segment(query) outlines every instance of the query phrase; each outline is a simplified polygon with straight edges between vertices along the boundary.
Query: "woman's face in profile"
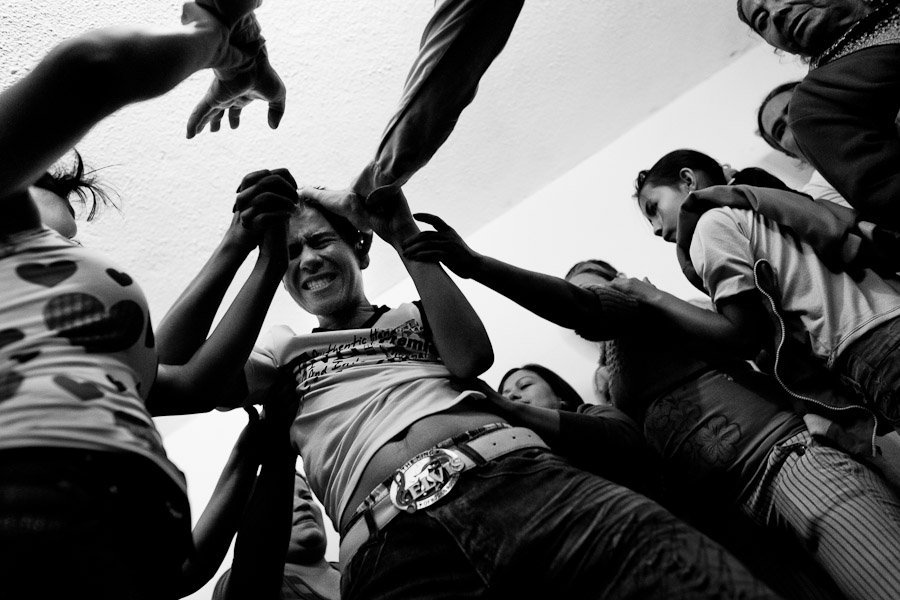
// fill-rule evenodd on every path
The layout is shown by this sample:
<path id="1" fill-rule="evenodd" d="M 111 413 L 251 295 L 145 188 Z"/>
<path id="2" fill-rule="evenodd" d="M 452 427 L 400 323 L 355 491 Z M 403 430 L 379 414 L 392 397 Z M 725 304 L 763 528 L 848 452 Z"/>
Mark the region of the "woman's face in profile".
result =
<path id="1" fill-rule="evenodd" d="M 501 392 L 504 397 L 514 401 L 549 409 L 559 410 L 562 404 L 560 399 L 545 380 L 534 372 L 526 369 L 519 369 L 507 377 L 503 384 Z"/>

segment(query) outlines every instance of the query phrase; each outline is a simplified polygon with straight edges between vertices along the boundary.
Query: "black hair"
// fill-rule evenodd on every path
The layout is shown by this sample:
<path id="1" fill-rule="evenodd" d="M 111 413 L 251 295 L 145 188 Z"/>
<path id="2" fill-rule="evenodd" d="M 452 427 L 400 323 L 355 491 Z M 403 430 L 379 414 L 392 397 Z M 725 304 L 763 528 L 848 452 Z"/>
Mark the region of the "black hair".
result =
<path id="1" fill-rule="evenodd" d="M 360 232 L 347 218 L 327 210 L 320 205 L 301 200 L 297 205 L 297 210 L 308 208 L 318 211 L 328 222 L 335 231 L 351 248 L 359 261 L 362 268 L 366 268 L 369 259 L 368 255 L 373 241 L 373 232 Z"/>
<path id="2" fill-rule="evenodd" d="M 799 159 L 799 157 L 785 149 L 763 126 L 762 117 L 766 106 L 772 99 L 781 94 L 787 92 L 793 93 L 794 88 L 799 85 L 800 81 L 792 81 L 780 85 L 771 90 L 761 103 L 759 107 L 757 116 L 758 128 L 758 133 L 768 145 L 775 149 L 792 158 Z"/>
<path id="3" fill-rule="evenodd" d="M 117 208 L 109 190 L 97 183 L 96 178 L 93 174 L 95 170 L 85 172 L 85 164 L 80 154 L 73 150 L 74 160 L 67 166 L 61 163 L 57 163 L 52 170 L 44 173 L 33 185 L 51 192 L 61 197 L 71 204 L 73 195 L 84 206 L 87 213 L 86 220 L 91 221 L 98 215 L 101 206 L 110 206 Z"/>
<path id="4" fill-rule="evenodd" d="M 504 374 L 499 383 L 497 391 L 502 394 L 503 383 L 514 373 L 521 370 L 526 370 L 534 372 L 544 380 L 555 394 L 561 399 L 561 410 L 574 411 L 585 402 L 573 387 L 561 377 L 553 371 L 543 366 L 534 363 L 530 363 L 516 368 L 512 368 Z"/>
<path id="5" fill-rule="evenodd" d="M 689 149 L 680 149 L 671 152 L 662 157 L 649 169 L 640 171 L 635 182 L 635 198 L 639 197 L 644 187 L 648 184 L 655 186 L 677 186 L 682 180 L 680 174 L 681 169 L 688 168 L 706 173 L 712 181 L 712 185 L 727 185 L 727 180 L 720 164 L 711 157 L 701 152 Z"/>
<path id="6" fill-rule="evenodd" d="M 572 266 L 566 274 L 564 279 L 568 280 L 575 275 L 586 272 L 597 274 L 610 282 L 619 275 L 619 271 L 610 264 L 605 261 L 598 259 L 589 259 L 584 261 L 581 261 Z"/>

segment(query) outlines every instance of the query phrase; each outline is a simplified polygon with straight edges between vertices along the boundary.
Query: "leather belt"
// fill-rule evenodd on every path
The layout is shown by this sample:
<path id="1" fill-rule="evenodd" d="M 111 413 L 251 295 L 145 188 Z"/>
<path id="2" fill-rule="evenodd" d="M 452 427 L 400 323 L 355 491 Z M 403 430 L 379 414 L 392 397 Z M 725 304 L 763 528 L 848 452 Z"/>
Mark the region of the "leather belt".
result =
<path id="1" fill-rule="evenodd" d="M 411 512 L 432 505 L 449 492 L 460 473 L 517 450 L 529 448 L 549 448 L 533 430 L 520 427 L 512 427 L 503 422 L 484 426 L 442 442 L 409 460 L 389 478 L 373 490 L 359 506 L 341 536 L 339 560 L 342 568 L 346 566 L 364 542 L 387 525 L 392 519 L 404 511 Z"/>

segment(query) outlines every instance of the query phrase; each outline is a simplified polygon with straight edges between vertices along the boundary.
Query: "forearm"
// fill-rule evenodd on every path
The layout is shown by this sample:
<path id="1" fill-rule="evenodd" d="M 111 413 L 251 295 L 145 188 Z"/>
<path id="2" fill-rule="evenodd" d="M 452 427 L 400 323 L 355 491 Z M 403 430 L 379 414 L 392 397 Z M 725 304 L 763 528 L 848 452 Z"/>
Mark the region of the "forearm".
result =
<path id="1" fill-rule="evenodd" d="M 194 279 L 179 297 L 156 328 L 155 332 L 160 363 L 170 365 L 183 365 L 189 360 L 205 341 L 222 300 L 236 273 L 251 249 L 226 237 Z"/>
<path id="2" fill-rule="evenodd" d="M 402 259 L 416 287 L 427 316 L 434 343 L 444 363 L 454 376 L 464 378 L 476 377 L 488 369 L 493 362 L 493 351 L 491 343 L 482 321 L 464 295 L 439 264 L 413 261 Z"/>
<path id="3" fill-rule="evenodd" d="M 601 308 L 594 294 L 588 290 L 579 287 L 560 278 L 520 268 L 490 257 L 480 256 L 472 273 L 473 279 L 506 297 L 537 315 L 562 327 L 575 330 L 588 322 L 603 319 Z"/>
<path id="4" fill-rule="evenodd" d="M 492 396 L 492 401 L 500 414 L 514 424 L 532 429 L 549 445 L 554 452 L 566 458 L 581 468 L 626 485 L 635 485 L 644 478 L 652 478 L 647 468 L 649 457 L 644 439 L 638 426 L 622 412 L 612 407 L 591 407 L 597 414 L 587 414 L 539 407 Z"/>
<path id="5" fill-rule="evenodd" d="M 291 534 L 292 508 L 292 494 L 294 487 L 294 465 L 296 457 L 288 452 L 282 452 L 277 455 L 267 455 L 263 462 L 258 479 L 236 539 L 231 575 L 229 579 L 226 599 L 263 598 L 278 598 L 284 570 L 285 558 Z"/>
<path id="6" fill-rule="evenodd" d="M 711 353 L 724 352 L 734 356 L 751 359 L 755 356 L 761 346 L 756 342 L 758 332 L 747 331 L 741 326 L 722 314 L 696 306 L 662 290 L 655 290 L 653 297 L 644 297 L 640 299 L 641 304 L 650 308 L 662 318 L 658 319 L 676 335 Z"/>
<path id="7" fill-rule="evenodd" d="M 163 94 L 194 72 L 212 64 L 224 43 L 225 29 L 211 19 L 168 29 L 133 28 L 111 28 L 96 30 L 64 42 L 51 51 L 31 73 L 0 96 L 0 162 L 5 166 L 0 172 L 0 197 L 4 197 L 28 186 L 61 155 L 72 147 L 93 125 L 123 106 Z"/>
<path id="8" fill-rule="evenodd" d="M 659 466 L 646 444 L 639 426 L 622 411 L 612 406 L 584 406 L 577 412 L 560 412 L 560 432 L 559 441 L 554 449 L 571 460 L 575 465 L 644 494 L 655 493 L 658 482 Z"/>
<path id="9" fill-rule="evenodd" d="M 259 453 L 247 447 L 247 430 L 245 430 L 235 445 L 221 474 L 211 498 L 192 531 L 196 550 L 195 558 L 183 566 L 184 584 L 182 595 L 189 595 L 207 583 L 221 565 L 240 523 L 253 489 L 259 464 Z"/>
<path id="10" fill-rule="evenodd" d="M 474 98 L 479 81 L 507 41 L 523 4 L 523 0 L 448 0 L 437 4 L 437 10 L 426 27 L 418 55 L 410 71 L 397 111 L 385 130 L 375 158 L 357 178 L 352 187 L 364 199 L 374 190 L 385 186 L 400 187 L 419 169 L 426 164 L 451 133 L 462 111 Z"/>
<path id="11" fill-rule="evenodd" d="M 273 262 L 260 257 L 247 281 L 211 336 L 185 365 L 161 368 L 153 389 L 155 414 L 183 414 L 178 408 L 179 403 L 190 402 L 217 405 L 231 405 L 229 401 L 223 402 L 222 398 L 232 398 L 246 391 L 246 384 L 241 390 L 242 369 L 256 341 L 270 303 L 280 281 L 284 266 L 279 262 Z"/>
<path id="12" fill-rule="evenodd" d="M 560 411 L 528 405 L 522 402 L 517 402 L 506 398 L 490 390 L 490 400 L 500 415 L 516 426 L 526 427 L 537 433 L 549 446 L 553 447 L 559 442 L 560 430 Z"/>

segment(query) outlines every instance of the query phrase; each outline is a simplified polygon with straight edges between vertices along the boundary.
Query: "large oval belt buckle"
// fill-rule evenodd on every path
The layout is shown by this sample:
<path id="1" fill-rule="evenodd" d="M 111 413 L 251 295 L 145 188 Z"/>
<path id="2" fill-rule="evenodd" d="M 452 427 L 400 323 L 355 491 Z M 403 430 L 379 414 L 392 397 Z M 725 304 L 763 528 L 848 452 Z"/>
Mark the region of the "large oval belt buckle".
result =
<path id="1" fill-rule="evenodd" d="M 394 473 L 390 489 L 390 499 L 397 508 L 411 513 L 435 503 L 452 489 L 464 467 L 464 462 L 458 453 L 450 449 L 433 448 L 412 458 Z"/>

